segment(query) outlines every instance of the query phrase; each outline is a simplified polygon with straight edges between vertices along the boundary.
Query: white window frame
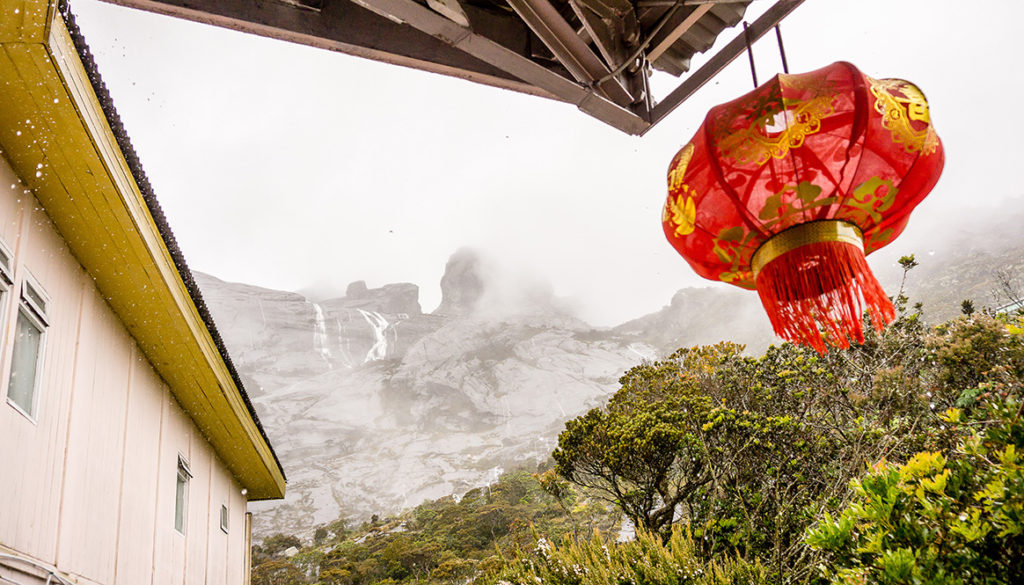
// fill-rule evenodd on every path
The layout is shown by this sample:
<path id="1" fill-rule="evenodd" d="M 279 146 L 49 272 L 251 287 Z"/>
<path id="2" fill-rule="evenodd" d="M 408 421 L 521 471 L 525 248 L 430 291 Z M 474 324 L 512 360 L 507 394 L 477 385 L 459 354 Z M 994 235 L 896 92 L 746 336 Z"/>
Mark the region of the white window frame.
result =
<path id="1" fill-rule="evenodd" d="M 23 316 L 41 332 L 37 351 L 32 390 L 31 404 L 28 413 L 23 407 L 12 400 L 10 396 L 10 371 L 5 382 L 5 396 L 8 404 L 31 421 L 36 423 L 40 398 L 40 389 L 45 363 L 44 359 L 49 326 L 46 309 L 51 299 L 35 278 L 25 269 L 21 284 L 21 293 L 17 315 Z M 16 341 L 10 345 L 15 346 Z"/>
<path id="2" fill-rule="evenodd" d="M 0 293 L 8 291 L 13 284 L 14 278 L 13 254 L 3 241 L 0 239 Z"/>
<path id="3" fill-rule="evenodd" d="M 177 464 L 175 480 L 175 489 L 174 527 L 175 531 L 182 535 L 187 534 L 189 488 L 190 480 L 194 477 L 190 469 L 187 458 L 179 452 L 177 459 Z M 181 502 L 181 508 L 180 512 L 181 524 L 180 528 L 178 525 L 179 512 L 178 507 L 178 499 L 177 495 L 179 482 L 183 482 L 184 486 L 184 492 Z"/>
<path id="4" fill-rule="evenodd" d="M 46 315 L 48 306 L 51 298 L 32 276 L 26 272 L 22 281 L 21 302 L 25 304 L 27 308 L 31 310 L 42 323 L 46 327 L 50 326 Z"/>
<path id="5" fill-rule="evenodd" d="M 7 294 L 13 286 L 14 280 L 14 259 L 13 254 L 4 242 L 0 239 L 0 361 L 6 353 L 6 347 L 7 331 L 6 326 L 8 313 L 6 304 Z"/>
<path id="6" fill-rule="evenodd" d="M 229 512 L 227 504 L 222 504 L 220 511 L 220 528 L 223 533 L 228 534 L 229 532 Z"/>

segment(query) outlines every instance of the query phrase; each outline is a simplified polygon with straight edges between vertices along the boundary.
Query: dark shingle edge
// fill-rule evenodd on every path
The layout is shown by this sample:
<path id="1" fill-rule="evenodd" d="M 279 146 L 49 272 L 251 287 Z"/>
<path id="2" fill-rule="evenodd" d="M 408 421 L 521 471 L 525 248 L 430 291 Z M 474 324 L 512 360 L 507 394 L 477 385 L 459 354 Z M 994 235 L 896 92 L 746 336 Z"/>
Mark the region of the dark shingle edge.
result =
<path id="1" fill-rule="evenodd" d="M 94 59 L 78 26 L 66 0 L 62 0 L 58 7 L 110 127 L 163 240 L 166 245 L 189 294 L 208 330 L 237 387 L 249 413 L 270 450 L 275 462 L 284 474 L 284 469 L 273 446 L 266 433 L 219 333 L 214 320 L 207 306 L 179 247 L 120 118 L 115 108 L 111 97 L 101 77 Z"/>

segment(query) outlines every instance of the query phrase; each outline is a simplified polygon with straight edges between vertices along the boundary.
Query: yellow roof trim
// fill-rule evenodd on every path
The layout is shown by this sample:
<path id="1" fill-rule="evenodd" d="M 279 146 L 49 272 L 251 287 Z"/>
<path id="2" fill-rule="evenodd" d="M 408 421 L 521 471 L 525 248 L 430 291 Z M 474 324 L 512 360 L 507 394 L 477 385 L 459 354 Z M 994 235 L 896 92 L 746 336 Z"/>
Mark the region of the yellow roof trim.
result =
<path id="1" fill-rule="evenodd" d="M 73 252 L 179 402 L 249 494 L 249 499 L 271 499 L 284 497 L 285 476 L 247 408 L 227 366 L 182 279 L 112 131 L 68 31 L 52 0 L 0 0 L 0 131 L 0 147 L 13 168 L 34 193 Z M 24 18 L 7 20 L 15 11 Z"/>
<path id="2" fill-rule="evenodd" d="M 41 43 L 46 39 L 49 24 L 52 20 L 57 8 L 57 1 L 49 2 L 34 0 L 1 0 L 0 5 L 0 43 L 19 42 L 26 43 L 30 42 Z"/>

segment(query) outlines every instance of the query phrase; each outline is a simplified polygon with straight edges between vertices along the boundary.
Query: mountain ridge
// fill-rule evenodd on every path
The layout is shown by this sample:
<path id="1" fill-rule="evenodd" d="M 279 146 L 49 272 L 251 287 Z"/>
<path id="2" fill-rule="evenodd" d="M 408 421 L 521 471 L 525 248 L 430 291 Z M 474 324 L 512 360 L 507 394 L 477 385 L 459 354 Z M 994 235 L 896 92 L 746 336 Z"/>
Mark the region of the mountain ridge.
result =
<path id="1" fill-rule="evenodd" d="M 565 421 L 602 403 L 618 388 L 618 378 L 635 363 L 664 356 L 679 347 L 729 340 L 745 344 L 755 354 L 776 341 L 755 294 L 721 287 L 681 288 L 662 309 L 612 327 L 594 327 L 584 322 L 543 283 L 526 283 L 517 290 L 497 287 L 486 260 L 465 247 L 452 255 L 441 278 L 442 300 L 433 312 L 423 313 L 415 283 L 393 283 L 372 289 L 360 280 L 348 285 L 345 296 L 313 302 L 299 294 L 234 283 L 196 272 L 196 278 L 290 478 L 285 501 L 253 503 L 257 536 L 276 532 L 303 533 L 342 516 L 355 520 L 399 511 L 425 500 L 460 493 L 495 480 L 504 469 L 547 460 Z M 961 300 L 973 296 L 980 310 L 996 287 L 995 269 L 1024 275 L 1019 234 L 971 246 L 951 237 L 946 250 L 921 256 L 905 287 L 912 300 L 923 300 L 926 318 L 934 323 L 958 314 Z M 885 288 L 894 294 L 902 280 L 895 249 L 872 261 Z"/>

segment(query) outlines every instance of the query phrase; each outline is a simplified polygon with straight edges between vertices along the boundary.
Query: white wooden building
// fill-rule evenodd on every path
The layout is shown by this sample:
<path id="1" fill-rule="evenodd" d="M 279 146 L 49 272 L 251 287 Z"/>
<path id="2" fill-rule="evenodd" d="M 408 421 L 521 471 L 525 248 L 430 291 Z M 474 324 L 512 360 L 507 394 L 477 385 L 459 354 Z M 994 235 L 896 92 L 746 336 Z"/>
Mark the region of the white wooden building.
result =
<path id="1" fill-rule="evenodd" d="M 55 582 L 107 585 L 179 584 L 240 585 L 248 581 L 249 526 L 247 500 L 283 498 L 286 479 L 167 227 L 75 26 L 67 22 L 57 0 L 0 0 L 0 583 L 29 584 Z"/>

